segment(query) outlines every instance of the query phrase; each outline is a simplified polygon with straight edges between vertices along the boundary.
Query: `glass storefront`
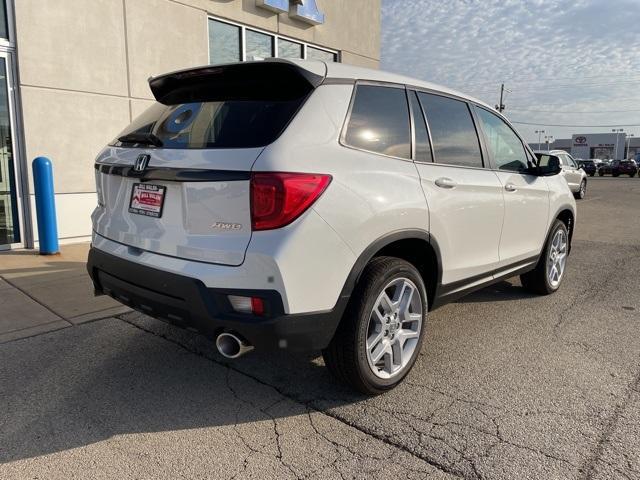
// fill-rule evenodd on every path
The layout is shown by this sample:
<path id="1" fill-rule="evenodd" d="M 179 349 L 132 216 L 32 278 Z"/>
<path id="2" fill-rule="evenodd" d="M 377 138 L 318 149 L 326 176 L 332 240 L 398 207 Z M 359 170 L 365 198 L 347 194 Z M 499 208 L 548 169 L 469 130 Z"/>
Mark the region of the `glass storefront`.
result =
<path id="1" fill-rule="evenodd" d="M 11 120 L 9 105 L 10 100 L 7 73 L 7 58 L 0 55 L 0 246 L 20 242 L 20 236 L 16 192 Z"/>
<path id="2" fill-rule="evenodd" d="M 9 38 L 7 15 L 6 0 L 0 0 L 0 38 L 7 39 Z"/>
<path id="3" fill-rule="evenodd" d="M 258 31 L 244 26 L 209 18 L 209 55 L 211 64 L 227 63 L 245 60 L 249 61 L 262 59 L 271 57 L 307 59 L 334 62 L 338 62 L 338 53 L 312 45 L 283 38 L 278 35 Z"/>

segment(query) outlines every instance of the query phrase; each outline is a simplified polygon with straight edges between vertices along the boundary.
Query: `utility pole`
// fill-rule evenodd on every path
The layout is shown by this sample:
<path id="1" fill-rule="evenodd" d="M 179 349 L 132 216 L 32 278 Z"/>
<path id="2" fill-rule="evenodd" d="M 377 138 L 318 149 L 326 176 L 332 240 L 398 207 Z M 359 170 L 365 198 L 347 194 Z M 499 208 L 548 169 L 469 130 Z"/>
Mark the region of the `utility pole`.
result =
<path id="1" fill-rule="evenodd" d="M 495 107 L 499 112 L 503 112 L 505 108 L 505 106 L 503 102 L 505 87 L 504 83 L 501 84 L 500 93 L 500 97 L 499 104 Z"/>
<path id="2" fill-rule="evenodd" d="M 541 144 L 541 135 L 547 132 L 544 130 L 535 130 L 535 133 L 538 134 L 538 150 L 540 150 Z"/>

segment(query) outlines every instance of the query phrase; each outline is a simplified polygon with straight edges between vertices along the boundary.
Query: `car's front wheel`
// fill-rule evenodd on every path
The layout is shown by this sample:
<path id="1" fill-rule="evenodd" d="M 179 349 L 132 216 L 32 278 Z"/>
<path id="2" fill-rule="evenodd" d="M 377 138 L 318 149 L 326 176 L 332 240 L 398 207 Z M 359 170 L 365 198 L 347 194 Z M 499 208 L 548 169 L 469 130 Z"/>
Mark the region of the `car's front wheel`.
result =
<path id="1" fill-rule="evenodd" d="M 551 294 L 558 290 L 564 277 L 569 249 L 569 235 L 567 227 L 563 221 L 556 220 L 549 235 L 543 251 L 535 269 L 520 276 L 521 281 L 524 288 L 534 293 L 545 295 Z"/>
<path id="2" fill-rule="evenodd" d="M 586 194 L 587 183 L 585 179 L 584 178 L 581 182 L 578 192 L 574 193 L 575 198 L 580 199 L 584 199 Z"/>
<path id="3" fill-rule="evenodd" d="M 363 393 L 371 395 L 379 394 L 391 389 L 401 382 L 413 367 L 421 347 L 428 305 L 425 284 L 420 274 L 413 265 L 401 259 L 393 257 L 376 257 L 366 267 L 355 289 L 344 316 L 330 344 L 323 352 L 324 363 L 336 378 Z"/>

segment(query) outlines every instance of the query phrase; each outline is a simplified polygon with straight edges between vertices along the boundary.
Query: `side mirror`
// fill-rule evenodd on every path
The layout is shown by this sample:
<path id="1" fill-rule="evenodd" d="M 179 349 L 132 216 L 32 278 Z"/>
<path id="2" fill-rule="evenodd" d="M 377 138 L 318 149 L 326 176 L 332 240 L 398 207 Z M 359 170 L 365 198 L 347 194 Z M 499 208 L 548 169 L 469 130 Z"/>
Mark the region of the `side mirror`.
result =
<path id="1" fill-rule="evenodd" d="M 561 165 L 560 158 L 554 155 L 542 153 L 535 153 L 538 161 L 538 165 L 528 169 L 528 173 L 538 176 L 552 176 L 561 173 L 562 169 Z"/>

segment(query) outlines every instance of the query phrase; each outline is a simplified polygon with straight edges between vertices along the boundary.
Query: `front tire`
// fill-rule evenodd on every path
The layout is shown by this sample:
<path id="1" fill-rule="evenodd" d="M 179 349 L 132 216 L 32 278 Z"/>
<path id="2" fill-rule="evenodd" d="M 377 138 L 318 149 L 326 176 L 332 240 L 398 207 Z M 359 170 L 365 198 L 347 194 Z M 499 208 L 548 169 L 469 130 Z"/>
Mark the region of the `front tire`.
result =
<path id="1" fill-rule="evenodd" d="M 579 191 L 574 194 L 575 198 L 578 199 L 584 199 L 586 194 L 587 183 L 585 179 L 583 179 L 580 184 Z"/>
<path id="2" fill-rule="evenodd" d="M 412 368 L 421 349 L 428 306 L 425 284 L 420 274 L 414 266 L 404 260 L 393 257 L 376 257 L 367 265 L 354 291 L 342 320 L 330 344 L 322 353 L 327 367 L 338 380 L 367 395 L 377 395 L 394 388 L 402 381 Z"/>
<path id="3" fill-rule="evenodd" d="M 569 251 L 569 236 L 567 227 L 561 220 L 556 220 L 549 235 L 541 256 L 535 269 L 520 276 L 521 282 L 524 288 L 530 292 L 542 295 L 547 295 L 553 293 L 558 290 L 564 277 L 566 266 L 566 262 Z"/>

